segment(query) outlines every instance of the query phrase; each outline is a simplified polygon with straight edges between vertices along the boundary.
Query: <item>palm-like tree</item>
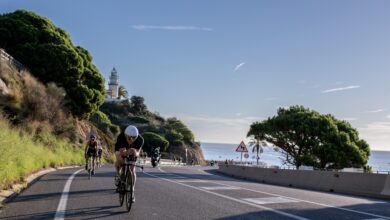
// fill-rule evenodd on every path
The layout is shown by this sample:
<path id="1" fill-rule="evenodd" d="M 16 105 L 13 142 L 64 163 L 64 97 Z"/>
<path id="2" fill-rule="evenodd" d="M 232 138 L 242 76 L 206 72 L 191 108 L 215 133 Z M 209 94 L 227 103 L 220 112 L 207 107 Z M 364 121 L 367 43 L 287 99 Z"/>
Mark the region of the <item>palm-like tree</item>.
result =
<path id="1" fill-rule="evenodd" d="M 118 89 L 118 98 L 120 99 L 122 97 L 126 99 L 128 98 L 128 92 L 124 86 L 120 85 Z"/>
<path id="2" fill-rule="evenodd" d="M 263 147 L 265 147 L 267 145 L 265 141 L 261 141 L 260 138 L 255 137 L 249 142 L 249 146 L 252 147 L 252 152 L 255 153 L 256 151 L 256 155 L 257 165 L 259 165 L 259 161 L 260 157 L 259 154 L 263 153 Z"/>

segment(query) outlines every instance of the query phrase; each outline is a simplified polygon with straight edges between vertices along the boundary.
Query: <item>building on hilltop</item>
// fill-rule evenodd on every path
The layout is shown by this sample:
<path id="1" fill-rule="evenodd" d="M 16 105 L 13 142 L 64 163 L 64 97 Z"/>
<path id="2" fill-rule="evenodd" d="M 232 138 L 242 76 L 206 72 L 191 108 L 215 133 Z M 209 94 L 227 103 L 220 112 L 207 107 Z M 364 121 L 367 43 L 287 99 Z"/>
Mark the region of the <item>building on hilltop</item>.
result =
<path id="1" fill-rule="evenodd" d="M 106 97 L 105 101 L 107 102 L 120 100 L 119 93 L 119 79 L 118 74 L 115 68 L 116 67 L 114 67 L 111 72 L 111 74 L 109 78 L 108 88 Z"/>

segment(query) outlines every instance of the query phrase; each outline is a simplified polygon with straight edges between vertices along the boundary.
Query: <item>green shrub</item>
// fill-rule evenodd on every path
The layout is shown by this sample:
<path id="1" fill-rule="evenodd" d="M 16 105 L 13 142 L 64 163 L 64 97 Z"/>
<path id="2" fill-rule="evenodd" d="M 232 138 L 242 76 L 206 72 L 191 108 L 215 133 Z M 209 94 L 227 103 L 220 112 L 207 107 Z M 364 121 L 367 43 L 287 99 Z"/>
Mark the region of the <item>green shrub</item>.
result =
<path id="1" fill-rule="evenodd" d="M 160 150 L 163 151 L 167 151 L 168 145 L 169 147 L 169 142 L 163 137 L 157 134 L 150 132 L 146 132 L 142 134 L 144 138 L 145 142 L 143 148 L 146 153 L 151 154 L 153 146 L 154 147 L 160 147 Z"/>

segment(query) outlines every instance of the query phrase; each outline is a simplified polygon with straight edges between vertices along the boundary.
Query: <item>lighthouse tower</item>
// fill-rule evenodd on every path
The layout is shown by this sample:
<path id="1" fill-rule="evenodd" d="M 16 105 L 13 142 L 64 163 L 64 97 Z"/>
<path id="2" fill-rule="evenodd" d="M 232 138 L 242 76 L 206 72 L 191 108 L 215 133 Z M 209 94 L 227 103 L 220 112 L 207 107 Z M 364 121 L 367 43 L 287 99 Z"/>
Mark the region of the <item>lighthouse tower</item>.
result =
<path id="1" fill-rule="evenodd" d="M 109 82 L 109 88 L 107 92 L 107 95 L 110 97 L 108 98 L 116 99 L 118 98 L 118 94 L 119 84 L 118 80 L 119 78 L 116 70 L 115 67 L 114 67 L 111 72 L 111 74 Z"/>

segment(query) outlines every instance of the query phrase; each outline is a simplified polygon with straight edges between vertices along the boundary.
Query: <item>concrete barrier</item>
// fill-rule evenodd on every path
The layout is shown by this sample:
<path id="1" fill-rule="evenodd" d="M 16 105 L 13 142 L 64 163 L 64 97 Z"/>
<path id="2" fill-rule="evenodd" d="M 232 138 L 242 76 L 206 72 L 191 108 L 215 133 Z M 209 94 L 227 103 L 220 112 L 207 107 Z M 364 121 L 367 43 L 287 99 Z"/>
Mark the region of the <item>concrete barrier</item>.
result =
<path id="1" fill-rule="evenodd" d="M 232 176 L 259 182 L 284 186 L 294 187 L 307 189 L 324 191 L 367 196 L 379 198 L 390 199 L 390 175 L 384 174 L 360 173 L 341 172 L 333 171 L 322 171 L 300 170 L 289 170 L 266 168 L 233 165 L 219 164 L 219 172 Z"/>

